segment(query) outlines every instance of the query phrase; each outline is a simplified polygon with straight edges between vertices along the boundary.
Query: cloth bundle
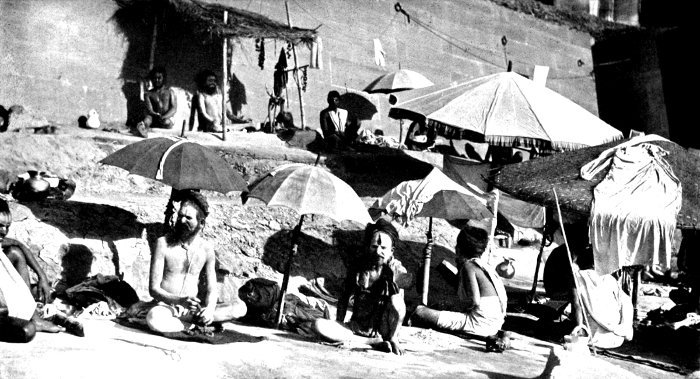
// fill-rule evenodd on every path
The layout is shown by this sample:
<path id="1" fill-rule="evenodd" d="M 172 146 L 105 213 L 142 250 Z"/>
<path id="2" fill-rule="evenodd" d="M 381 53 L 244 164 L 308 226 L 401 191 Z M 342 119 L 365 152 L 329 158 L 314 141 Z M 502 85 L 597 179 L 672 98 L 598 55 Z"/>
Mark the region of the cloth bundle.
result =
<path id="1" fill-rule="evenodd" d="M 609 168 L 607 175 L 594 189 L 594 198 L 591 210 L 589 235 L 593 248 L 596 271 L 602 275 L 611 273 L 625 266 L 658 264 L 670 268 L 672 242 L 676 224 L 676 218 L 682 204 L 682 192 L 681 183 L 664 157 L 669 153 L 659 146 L 648 142 L 663 139 L 658 136 L 650 135 L 636 138 L 605 151 L 595 160 L 590 162 L 581 168 L 580 176 L 588 181 L 604 168 Z"/>

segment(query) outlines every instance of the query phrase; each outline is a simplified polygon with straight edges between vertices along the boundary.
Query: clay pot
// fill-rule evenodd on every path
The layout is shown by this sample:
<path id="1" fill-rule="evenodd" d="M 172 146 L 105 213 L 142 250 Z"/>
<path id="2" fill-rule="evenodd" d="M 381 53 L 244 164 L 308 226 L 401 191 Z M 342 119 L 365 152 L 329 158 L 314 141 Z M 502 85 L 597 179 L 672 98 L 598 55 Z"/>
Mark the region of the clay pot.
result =
<path id="1" fill-rule="evenodd" d="M 513 259 L 511 258 L 504 257 L 504 260 L 495 267 L 496 271 L 500 276 L 504 278 L 509 279 L 513 278 L 515 274 L 515 269 L 512 263 Z"/>
<path id="2" fill-rule="evenodd" d="M 42 193 L 48 190 L 50 186 L 50 183 L 42 177 L 40 173 L 36 171 L 27 171 L 30 176 L 23 184 L 23 190 L 27 192 L 34 193 Z"/>

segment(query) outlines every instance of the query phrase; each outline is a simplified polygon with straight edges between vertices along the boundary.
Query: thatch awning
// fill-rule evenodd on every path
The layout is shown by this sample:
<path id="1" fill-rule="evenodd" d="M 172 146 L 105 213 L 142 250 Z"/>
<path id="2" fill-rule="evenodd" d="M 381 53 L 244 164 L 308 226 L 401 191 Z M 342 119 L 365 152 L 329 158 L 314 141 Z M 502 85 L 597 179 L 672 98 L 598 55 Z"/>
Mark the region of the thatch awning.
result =
<path id="1" fill-rule="evenodd" d="M 317 34 L 316 30 L 293 27 L 271 19 L 260 14 L 224 5 L 193 0 L 114 0 L 120 8 L 120 12 L 129 14 L 133 17 L 140 17 L 152 20 L 155 15 L 164 15 L 166 20 L 174 16 L 191 28 L 192 32 L 209 38 L 213 37 L 224 38 L 269 38 L 281 40 L 297 44 L 301 43 L 310 44 Z M 229 22 L 225 24 L 223 20 L 224 11 L 228 11 Z"/>
<path id="2" fill-rule="evenodd" d="M 628 141 L 627 139 L 605 144 L 534 159 L 520 163 L 507 165 L 493 173 L 492 177 L 487 179 L 499 189 L 521 200 L 549 207 L 557 207 L 552 189 L 556 189 L 562 211 L 572 212 L 585 220 L 590 213 L 594 189 L 606 176 L 608 170 L 603 170 L 588 181 L 580 178 L 580 167 L 595 159 L 606 149 Z M 671 141 L 650 141 L 668 151 L 666 159 L 681 182 L 683 199 L 681 209 L 677 217 L 677 227 L 683 229 L 700 229 L 700 170 L 700 158 L 689 152 L 681 146 Z"/>

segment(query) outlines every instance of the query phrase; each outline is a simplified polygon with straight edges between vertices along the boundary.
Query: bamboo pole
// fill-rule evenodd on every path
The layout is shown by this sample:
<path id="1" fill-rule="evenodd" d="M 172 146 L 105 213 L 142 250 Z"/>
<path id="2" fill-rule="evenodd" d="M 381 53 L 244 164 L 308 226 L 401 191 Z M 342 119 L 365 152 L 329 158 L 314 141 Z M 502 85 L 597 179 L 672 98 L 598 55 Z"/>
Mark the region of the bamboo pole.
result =
<path id="1" fill-rule="evenodd" d="M 149 63 L 148 67 L 149 73 L 153 69 L 155 61 L 155 53 L 157 45 L 157 39 L 159 18 L 157 13 L 154 18 L 153 30 L 152 33 L 150 50 L 149 57 Z M 143 79 L 139 81 L 139 97 L 141 101 L 145 101 L 146 84 Z"/>
<path id="2" fill-rule="evenodd" d="M 303 98 L 302 91 L 300 83 L 297 56 L 296 50 L 294 44 L 292 44 L 292 50 L 294 62 L 294 71 L 295 81 L 297 85 L 299 97 L 300 105 L 300 112 L 301 124 L 302 130 L 306 125 Z M 285 6 L 288 24 L 290 29 L 292 28 L 292 24 L 289 11 L 288 5 L 288 1 L 285 0 Z"/>
<path id="3" fill-rule="evenodd" d="M 155 61 L 155 54 L 157 43 L 158 26 L 159 20 L 158 14 L 156 14 L 154 20 L 151 42 L 149 60 L 149 71 L 153 69 Z"/>
<path id="4" fill-rule="evenodd" d="M 228 40 L 225 36 L 223 39 L 222 68 L 223 73 L 222 78 L 222 117 L 221 121 L 222 127 L 222 137 L 223 141 L 226 141 L 226 101 L 227 93 L 226 89 L 227 87 L 228 73 L 227 60 Z M 228 11 L 224 11 L 223 21 L 226 25 L 228 22 Z"/>

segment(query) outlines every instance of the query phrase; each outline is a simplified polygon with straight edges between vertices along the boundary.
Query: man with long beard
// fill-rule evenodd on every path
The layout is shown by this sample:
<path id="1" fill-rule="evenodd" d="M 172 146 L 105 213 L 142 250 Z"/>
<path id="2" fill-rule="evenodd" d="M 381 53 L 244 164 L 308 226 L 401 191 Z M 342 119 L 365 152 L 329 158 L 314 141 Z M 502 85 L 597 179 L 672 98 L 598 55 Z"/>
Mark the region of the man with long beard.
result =
<path id="1" fill-rule="evenodd" d="M 172 232 L 158 239 L 151 258 L 149 289 L 150 294 L 157 303 L 148 313 L 146 320 L 149 327 L 156 332 L 164 333 L 184 331 L 192 324 L 208 325 L 214 322 L 223 322 L 242 317 L 246 312 L 245 303 L 227 304 L 217 304 L 217 291 L 215 267 L 215 254 L 210 244 L 202 238 L 201 233 L 208 215 L 208 205 L 204 196 L 197 192 L 188 191 L 182 195 L 179 212 Z M 206 289 L 203 299 L 197 297 L 199 280 L 202 269 L 206 274 Z"/>
<path id="2" fill-rule="evenodd" d="M 198 116 L 199 129 L 208 132 L 223 132 L 222 117 L 222 93 L 217 83 L 218 82 L 216 74 L 210 70 L 204 70 L 198 74 L 197 81 L 199 89 L 196 96 L 196 101 L 194 105 L 196 108 Z"/>

